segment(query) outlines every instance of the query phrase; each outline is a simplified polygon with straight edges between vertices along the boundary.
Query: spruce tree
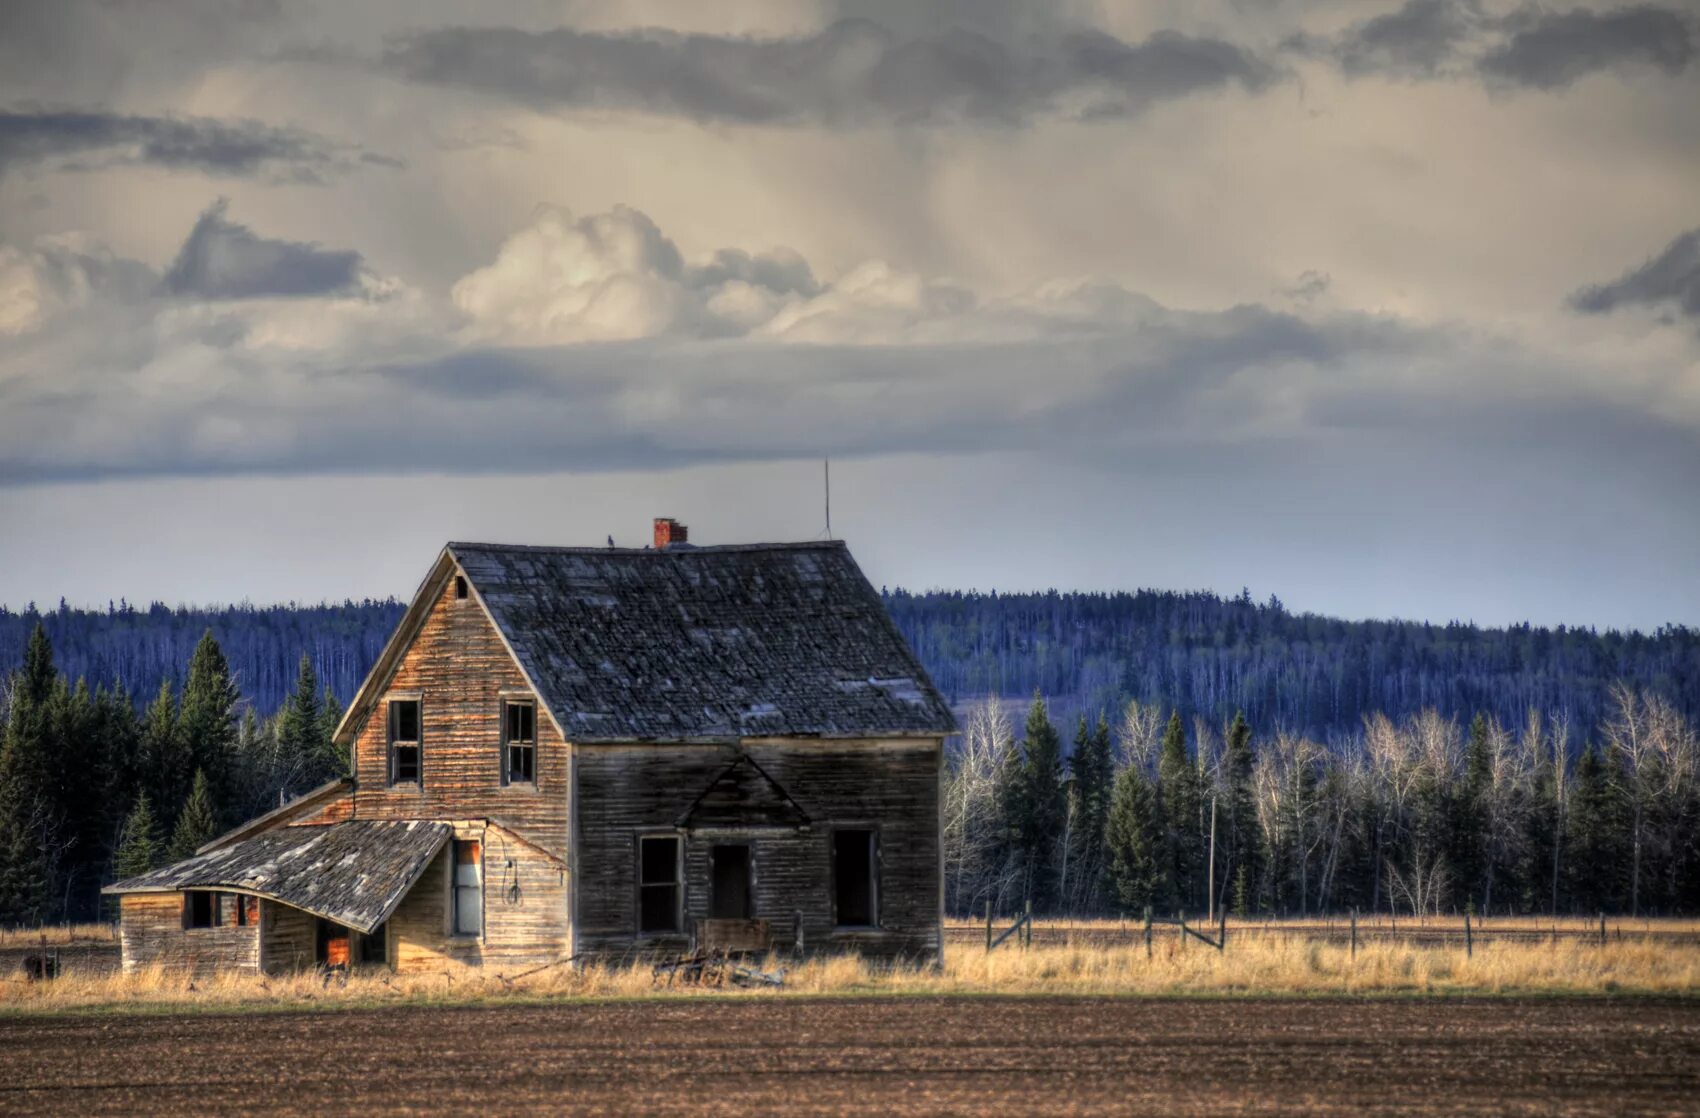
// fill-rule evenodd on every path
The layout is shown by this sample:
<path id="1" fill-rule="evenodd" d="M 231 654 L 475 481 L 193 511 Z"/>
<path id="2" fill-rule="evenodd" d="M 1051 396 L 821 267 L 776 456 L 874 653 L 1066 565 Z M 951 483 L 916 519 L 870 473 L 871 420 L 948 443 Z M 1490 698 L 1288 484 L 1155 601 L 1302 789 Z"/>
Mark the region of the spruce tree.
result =
<path id="1" fill-rule="evenodd" d="M 4 734 L 0 739 L 0 924 L 34 924 L 48 918 L 56 889 L 55 872 L 65 836 L 60 815 L 59 780 L 53 765 L 58 751 L 55 736 L 55 691 L 61 687 L 45 629 L 38 620 L 26 646 L 23 664 L 11 677 L 11 697 Z"/>
<path id="2" fill-rule="evenodd" d="M 1568 864 L 1572 904 L 1582 913 L 1621 910 L 1627 900 L 1628 886 L 1625 869 L 1629 852 L 1628 822 L 1620 770 L 1614 771 L 1612 760 L 1590 745 L 1577 762 L 1567 821 Z"/>
<path id="3" fill-rule="evenodd" d="M 1020 865 L 1025 895 L 1039 912 L 1049 910 L 1056 901 L 1059 846 L 1066 822 L 1067 803 L 1063 783 L 1060 738 L 1049 720 L 1046 705 L 1041 695 L 1036 692 L 1028 714 L 1022 746 L 1022 761 L 1010 785 L 1010 802 L 1007 814 L 1011 824 L 1013 845 Z"/>
<path id="4" fill-rule="evenodd" d="M 1177 710 L 1172 714 L 1164 735 L 1158 762 L 1159 794 L 1167 827 L 1168 873 L 1178 903 L 1193 909 L 1201 908 L 1205 882 L 1205 845 L 1202 836 L 1203 789 L 1201 780 L 1187 746 L 1186 733 Z"/>
<path id="5" fill-rule="evenodd" d="M 1251 729 L 1242 712 L 1237 712 L 1228 732 L 1223 760 L 1223 773 L 1225 788 L 1225 857 L 1221 860 L 1223 872 L 1218 877 L 1225 889 L 1231 880 L 1234 893 L 1234 906 L 1237 914 L 1243 915 L 1261 873 L 1262 836 L 1257 817 L 1254 785 L 1254 758 Z"/>
<path id="6" fill-rule="evenodd" d="M 304 653 L 300 659 L 296 687 L 279 712 L 277 723 L 277 752 L 280 771 L 280 791 L 298 793 L 323 782 L 321 774 L 324 761 L 320 740 L 323 715 L 319 697 L 319 686 L 310 656 Z"/>
<path id="7" fill-rule="evenodd" d="M 204 771 L 197 770 L 190 795 L 178 819 L 167 853 L 168 861 L 178 861 L 192 857 L 198 848 L 213 839 L 219 831 L 218 822 L 219 815 Z"/>
<path id="8" fill-rule="evenodd" d="M 228 662 L 209 628 L 203 633 L 192 654 L 183 693 L 179 720 L 183 748 L 189 765 L 210 784 L 210 802 L 223 806 L 234 801 L 238 782 L 236 751 L 237 727 L 236 710 L 240 695 L 231 677 Z"/>
<path id="9" fill-rule="evenodd" d="M 351 762 L 348 750 L 335 744 L 334 736 L 343 714 L 343 708 L 330 687 L 326 686 L 323 691 L 317 737 L 318 769 L 324 781 L 352 774 Z"/>
<path id="10" fill-rule="evenodd" d="M 1106 825 L 1106 846 L 1109 873 L 1121 911 L 1138 913 L 1148 906 L 1159 912 L 1166 912 L 1173 900 L 1165 867 L 1167 855 L 1166 829 L 1156 788 L 1135 766 L 1127 766 L 1117 775 Z"/>
<path id="11" fill-rule="evenodd" d="M 115 852 L 113 869 L 115 880 L 123 880 L 149 872 L 160 864 L 162 856 L 158 835 L 158 825 L 146 791 L 139 793 L 133 807 L 125 818 Z"/>
<path id="12" fill-rule="evenodd" d="M 142 721 L 142 751 L 147 773 L 147 786 L 152 806 L 157 805 L 161 821 L 172 823 L 187 797 L 194 770 L 183 741 L 176 698 L 171 678 L 161 680 L 159 691 L 144 713 Z"/>
<path id="13" fill-rule="evenodd" d="M 1094 729 L 1089 731 L 1086 718 L 1081 716 L 1078 723 L 1074 751 L 1070 758 L 1072 825 L 1070 829 L 1069 873 L 1073 897 L 1068 899 L 1085 911 L 1094 911 L 1101 907 L 1106 887 L 1105 831 L 1114 781 L 1112 748 L 1108 721 L 1101 714 Z"/>

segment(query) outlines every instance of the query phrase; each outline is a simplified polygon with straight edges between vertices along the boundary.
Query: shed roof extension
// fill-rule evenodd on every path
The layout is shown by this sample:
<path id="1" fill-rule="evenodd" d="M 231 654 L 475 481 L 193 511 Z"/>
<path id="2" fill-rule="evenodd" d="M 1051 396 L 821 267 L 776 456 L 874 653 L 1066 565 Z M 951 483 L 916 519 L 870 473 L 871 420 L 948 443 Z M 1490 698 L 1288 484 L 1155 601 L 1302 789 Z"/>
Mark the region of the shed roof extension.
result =
<path id="1" fill-rule="evenodd" d="M 451 542 L 448 553 L 464 573 L 566 737 L 583 743 L 811 736 L 834 738 L 950 734 L 956 722 L 842 541 L 653 549 L 557 548 Z"/>
<path id="2" fill-rule="evenodd" d="M 323 825 L 284 826 L 199 854 L 191 858 L 105 887 L 106 893 L 167 892 L 189 889 L 233 889 L 264 896 L 368 934 L 384 922 L 452 835 L 452 825 L 443 822 L 362 820 Z"/>

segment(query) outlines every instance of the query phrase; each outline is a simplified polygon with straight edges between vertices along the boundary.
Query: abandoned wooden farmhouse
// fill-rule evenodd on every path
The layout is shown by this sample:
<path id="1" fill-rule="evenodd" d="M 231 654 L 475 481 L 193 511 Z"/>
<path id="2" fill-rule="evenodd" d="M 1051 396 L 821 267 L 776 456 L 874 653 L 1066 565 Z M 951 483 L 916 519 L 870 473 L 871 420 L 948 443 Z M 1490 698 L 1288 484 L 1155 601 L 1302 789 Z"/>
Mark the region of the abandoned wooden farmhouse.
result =
<path id="1" fill-rule="evenodd" d="M 107 887 L 121 898 L 122 964 L 277 972 L 319 964 L 441 970 L 447 961 L 509 970 L 571 959 L 677 952 L 699 947 L 861 952 L 881 957 L 937 957 L 942 933 L 940 787 L 944 740 L 956 723 L 842 541 L 693 547 L 676 521 L 656 520 L 653 546 L 639 549 L 450 544 L 441 552 L 335 734 L 352 755 L 352 772 L 212 841 L 192 858 Z"/>

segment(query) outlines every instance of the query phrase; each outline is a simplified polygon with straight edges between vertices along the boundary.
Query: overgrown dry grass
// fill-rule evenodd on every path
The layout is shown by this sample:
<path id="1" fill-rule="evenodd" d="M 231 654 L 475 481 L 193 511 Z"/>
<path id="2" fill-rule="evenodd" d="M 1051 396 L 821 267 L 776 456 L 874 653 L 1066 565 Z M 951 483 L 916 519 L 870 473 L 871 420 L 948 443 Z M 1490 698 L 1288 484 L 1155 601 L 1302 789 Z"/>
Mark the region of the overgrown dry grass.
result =
<path id="1" fill-rule="evenodd" d="M 0 948 L 21 948 L 43 945 L 51 947 L 72 944 L 114 944 L 118 942 L 118 926 L 113 923 L 91 923 L 87 924 L 57 925 L 35 928 L 0 929 Z"/>
<path id="2" fill-rule="evenodd" d="M 1008 995 L 1323 996 L 1483 994 L 1700 995 L 1700 946 L 1630 936 L 1601 945 L 1577 939 L 1479 946 L 1470 958 L 1458 947 L 1379 942 L 1361 945 L 1355 957 L 1347 945 L 1296 936 L 1232 936 L 1225 952 L 1167 937 L 1153 944 L 1149 959 L 1144 946 L 1004 947 L 988 955 L 982 948 L 953 947 L 942 966 L 881 966 L 853 957 L 819 958 L 794 966 L 779 958 L 767 959 L 765 970 L 786 972 L 783 990 L 658 984 L 648 966 L 559 966 L 519 978 L 457 968 L 407 975 L 360 971 L 344 979 L 313 974 L 266 978 L 230 974 L 194 977 L 159 970 L 106 976 L 69 974 L 48 983 L 7 977 L 0 985 L 0 1012 L 47 1012 L 104 1008 L 131 1010 L 289 1009 L 595 998 L 838 995 Z"/>

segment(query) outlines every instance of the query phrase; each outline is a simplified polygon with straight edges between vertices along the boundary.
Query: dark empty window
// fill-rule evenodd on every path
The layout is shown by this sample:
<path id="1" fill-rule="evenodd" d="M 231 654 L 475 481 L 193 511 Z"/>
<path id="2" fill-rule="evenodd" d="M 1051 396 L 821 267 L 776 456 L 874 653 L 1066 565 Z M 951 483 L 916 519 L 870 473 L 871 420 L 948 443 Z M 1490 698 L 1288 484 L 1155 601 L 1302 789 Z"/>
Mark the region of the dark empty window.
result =
<path id="1" fill-rule="evenodd" d="M 390 780 L 392 784 L 419 783 L 421 767 L 421 705 L 418 699 L 394 700 L 389 702 Z"/>
<path id="2" fill-rule="evenodd" d="M 461 575 L 457 575 L 454 582 L 455 594 L 456 599 L 460 599 L 465 600 L 468 596 L 468 585 L 465 576 Z"/>
<path id="3" fill-rule="evenodd" d="M 710 916 L 714 918 L 733 919 L 746 919 L 753 916 L 751 904 L 751 847 L 740 844 L 715 845 L 711 849 L 711 893 Z"/>
<path id="4" fill-rule="evenodd" d="M 680 927 L 680 881 L 681 845 L 678 837 L 670 835 L 639 838 L 638 929 L 640 933 L 678 932 Z"/>
<path id="5" fill-rule="evenodd" d="M 186 926 L 190 928 L 208 928 L 217 926 L 218 910 L 218 898 L 216 893 L 204 891 L 191 891 L 186 894 L 185 917 Z"/>
<path id="6" fill-rule="evenodd" d="M 529 701 L 504 701 L 504 714 L 502 783 L 507 784 L 535 784 L 535 706 Z"/>
<path id="7" fill-rule="evenodd" d="M 876 832 L 869 829 L 841 829 L 833 832 L 833 867 L 836 922 L 840 927 L 872 927 L 878 924 L 878 857 Z"/>

